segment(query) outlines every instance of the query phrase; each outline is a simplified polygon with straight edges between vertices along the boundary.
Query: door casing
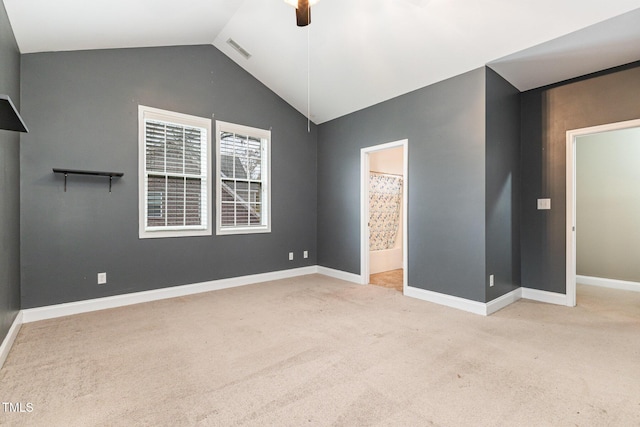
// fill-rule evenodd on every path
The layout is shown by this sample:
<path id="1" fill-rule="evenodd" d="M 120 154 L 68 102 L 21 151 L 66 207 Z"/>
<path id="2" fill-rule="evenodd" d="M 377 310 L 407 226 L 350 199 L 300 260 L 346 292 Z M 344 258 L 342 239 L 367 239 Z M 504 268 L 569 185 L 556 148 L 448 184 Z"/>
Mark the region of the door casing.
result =
<path id="1" fill-rule="evenodd" d="M 369 229 L 368 225 L 369 221 L 369 154 L 373 152 L 381 151 L 398 147 L 403 147 L 403 204 L 402 217 L 403 225 L 402 229 L 403 271 L 403 294 L 405 293 L 408 285 L 408 230 L 409 226 L 408 219 L 408 189 L 409 185 L 408 164 L 408 140 L 404 139 L 396 141 L 363 148 L 361 150 L 361 194 L 360 194 L 361 206 L 361 284 L 368 284 L 370 279 L 369 254 Z"/>

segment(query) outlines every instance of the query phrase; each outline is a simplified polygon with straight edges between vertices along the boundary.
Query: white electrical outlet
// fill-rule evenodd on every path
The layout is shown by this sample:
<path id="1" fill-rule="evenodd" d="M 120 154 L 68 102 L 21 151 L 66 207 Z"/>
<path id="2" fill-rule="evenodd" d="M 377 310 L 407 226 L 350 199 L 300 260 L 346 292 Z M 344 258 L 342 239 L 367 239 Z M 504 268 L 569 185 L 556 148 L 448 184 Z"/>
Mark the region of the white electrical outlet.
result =
<path id="1" fill-rule="evenodd" d="M 489 286 L 492 287 L 494 286 L 494 276 L 493 274 L 489 276 Z"/>
<path id="2" fill-rule="evenodd" d="M 307 259 L 309 255 L 308 256 L 308 251 L 305 250 L 303 253 L 303 258 Z"/>
<path id="3" fill-rule="evenodd" d="M 293 252 L 289 252 L 289 259 L 291 262 L 294 258 L 294 254 Z"/>
<path id="4" fill-rule="evenodd" d="M 100 284 L 106 284 L 107 282 L 107 274 L 106 272 L 102 272 L 97 274 L 97 283 Z"/>

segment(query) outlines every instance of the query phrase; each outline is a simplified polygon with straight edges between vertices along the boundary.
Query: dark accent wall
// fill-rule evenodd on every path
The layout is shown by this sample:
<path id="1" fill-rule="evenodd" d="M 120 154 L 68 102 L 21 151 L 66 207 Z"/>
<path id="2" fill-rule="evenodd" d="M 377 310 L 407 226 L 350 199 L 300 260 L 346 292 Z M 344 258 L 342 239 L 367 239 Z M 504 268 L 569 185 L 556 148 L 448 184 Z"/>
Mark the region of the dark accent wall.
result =
<path id="1" fill-rule="evenodd" d="M 191 46 L 27 54 L 22 56 L 22 110 L 31 132 L 23 138 L 21 158 L 22 282 L 22 308 L 27 308 L 287 269 L 316 264 L 316 128 L 307 134 L 307 119 L 212 46 Z M 225 121 L 272 130 L 272 232 L 267 234 L 217 236 L 203 237 L 138 239 L 138 104 L 204 117 Z M 51 173 L 53 168 L 124 171 L 124 177 L 114 180 L 112 194 L 108 190 L 108 179 L 69 176 L 67 193 L 63 191 L 63 176 Z M 97 272 L 107 272 L 107 285 L 97 285 Z M 289 251 L 295 252 L 295 261 L 288 261 Z M 309 250 L 309 259 L 301 258 L 304 250 Z"/>
<path id="2" fill-rule="evenodd" d="M 640 62 L 561 84 L 529 91 L 521 94 L 522 122 L 521 134 L 522 148 L 522 189 L 521 210 L 522 286 L 566 294 L 566 131 L 576 129 L 640 118 Z M 551 211 L 536 211 L 536 198 L 551 198 Z"/>
<path id="3" fill-rule="evenodd" d="M 318 133 L 318 265 L 353 273 L 360 274 L 360 148 L 407 138 L 409 142 L 409 191 L 408 234 L 409 262 L 408 281 L 411 286 L 483 302 L 485 297 L 485 70 L 481 68 L 320 125 Z"/>
<path id="4" fill-rule="evenodd" d="M 0 343 L 4 340 L 20 308 L 20 177 L 20 133 L 11 131 L 0 130 Z M 20 112 L 20 55 L 3 3 L 0 1 L 0 93 L 9 95 Z M 22 116 L 29 127 L 29 116 Z"/>
<path id="5" fill-rule="evenodd" d="M 519 205 L 520 181 L 520 92 L 508 82 L 491 69 L 487 67 L 486 84 L 486 237 L 486 301 L 490 301 L 515 289 L 520 286 L 520 212 Z M 494 287 L 490 286 L 488 277 L 494 274 Z"/>

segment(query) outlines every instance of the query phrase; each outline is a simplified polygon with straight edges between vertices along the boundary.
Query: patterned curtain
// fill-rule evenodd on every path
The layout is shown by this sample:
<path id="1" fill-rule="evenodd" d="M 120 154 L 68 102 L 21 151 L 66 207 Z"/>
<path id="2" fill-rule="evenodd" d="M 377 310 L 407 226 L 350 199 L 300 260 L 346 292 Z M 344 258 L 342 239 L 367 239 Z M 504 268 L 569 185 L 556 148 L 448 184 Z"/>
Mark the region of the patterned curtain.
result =
<path id="1" fill-rule="evenodd" d="M 403 179 L 399 176 L 371 172 L 369 179 L 369 207 L 370 251 L 389 249 L 393 247 L 395 242 L 399 226 Z"/>

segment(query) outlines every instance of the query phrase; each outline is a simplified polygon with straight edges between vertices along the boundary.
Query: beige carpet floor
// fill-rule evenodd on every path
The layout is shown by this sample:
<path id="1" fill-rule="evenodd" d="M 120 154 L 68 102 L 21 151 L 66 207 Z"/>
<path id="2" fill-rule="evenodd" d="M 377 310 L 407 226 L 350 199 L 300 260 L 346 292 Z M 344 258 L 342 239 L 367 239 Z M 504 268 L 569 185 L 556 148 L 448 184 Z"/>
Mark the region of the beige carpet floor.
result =
<path id="1" fill-rule="evenodd" d="M 521 300 L 487 318 L 405 297 L 396 291 L 380 287 L 355 285 L 319 274 L 26 324 L 22 328 L 0 374 L 0 401 L 31 403 L 32 413 L 8 413 L 0 410 L 0 424 L 16 426 L 167 426 L 302 425 L 449 426 L 640 426 L 640 293 L 579 286 L 578 308 L 571 308 Z"/>

